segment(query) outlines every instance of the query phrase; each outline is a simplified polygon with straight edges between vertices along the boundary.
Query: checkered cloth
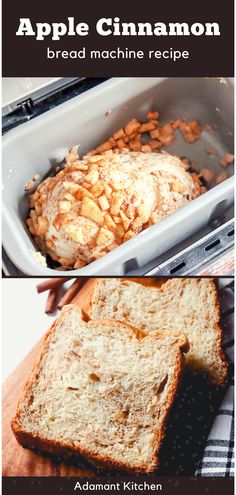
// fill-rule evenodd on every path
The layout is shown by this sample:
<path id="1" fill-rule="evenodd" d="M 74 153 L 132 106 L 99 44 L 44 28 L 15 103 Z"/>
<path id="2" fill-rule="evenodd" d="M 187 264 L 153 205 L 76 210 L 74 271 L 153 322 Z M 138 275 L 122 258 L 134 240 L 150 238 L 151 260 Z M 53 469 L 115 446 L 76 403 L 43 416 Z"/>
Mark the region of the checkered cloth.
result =
<path id="1" fill-rule="evenodd" d="M 224 350 L 229 360 L 229 385 L 211 429 L 209 436 L 207 440 L 203 456 L 199 463 L 195 475 L 204 477 L 208 476 L 217 477 L 234 476 L 234 419 L 233 415 L 234 411 L 233 363 L 234 361 L 234 342 L 233 338 L 234 316 L 234 299 L 233 282 L 227 279 L 222 285 L 224 285 L 220 290 L 220 298 L 222 314 L 222 318 L 221 322 L 223 333 L 223 344 Z"/>

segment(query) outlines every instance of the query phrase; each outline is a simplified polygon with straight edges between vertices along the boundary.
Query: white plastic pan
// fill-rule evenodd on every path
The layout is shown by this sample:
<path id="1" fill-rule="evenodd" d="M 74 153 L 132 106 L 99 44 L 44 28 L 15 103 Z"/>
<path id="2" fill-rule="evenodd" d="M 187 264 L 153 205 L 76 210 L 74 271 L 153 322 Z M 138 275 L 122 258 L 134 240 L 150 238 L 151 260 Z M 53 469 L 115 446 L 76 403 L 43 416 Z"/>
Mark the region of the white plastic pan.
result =
<path id="1" fill-rule="evenodd" d="M 177 118 L 198 119 L 202 125 L 207 124 L 214 126 L 215 132 L 204 131 L 200 140 L 189 145 L 179 136 L 167 150 L 181 156 L 185 156 L 197 164 L 198 170 L 206 167 L 213 170 L 216 176 L 222 171 L 219 161 L 226 152 L 233 152 L 233 80 L 220 78 L 113 78 L 57 107 L 10 131 L 3 138 L 3 243 L 8 256 L 21 271 L 28 275 L 62 275 L 62 271 L 44 267 L 37 262 L 33 253 L 38 250 L 28 232 L 25 223 L 28 213 L 28 201 L 24 191 L 25 184 L 37 173 L 43 178 L 50 173 L 50 169 L 62 161 L 69 149 L 76 144 L 80 143 L 80 156 L 104 141 L 131 118 L 135 117 L 143 119 L 149 110 L 156 109 L 160 112 L 162 122 Z M 78 270 L 65 271 L 65 275 L 123 275 L 129 271 L 140 267 L 162 254 L 226 211 L 233 203 L 233 171 L 231 166 L 227 169 L 231 177 L 218 185 L 213 184 L 209 191 L 159 223 L 149 228 L 103 257 Z M 214 148 L 215 156 L 206 152 Z"/>

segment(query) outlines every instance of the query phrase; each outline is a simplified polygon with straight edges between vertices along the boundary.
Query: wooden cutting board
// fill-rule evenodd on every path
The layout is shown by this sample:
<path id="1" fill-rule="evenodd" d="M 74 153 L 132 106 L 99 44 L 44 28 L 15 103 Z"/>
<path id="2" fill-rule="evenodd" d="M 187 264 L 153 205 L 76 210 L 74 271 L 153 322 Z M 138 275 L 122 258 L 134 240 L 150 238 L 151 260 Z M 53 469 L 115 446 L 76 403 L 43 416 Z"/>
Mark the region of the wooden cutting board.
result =
<path id="1" fill-rule="evenodd" d="M 93 468 L 82 465 L 78 467 L 61 462 L 57 459 L 53 459 L 45 455 L 41 455 L 24 448 L 18 444 L 11 430 L 10 422 L 15 413 L 18 400 L 25 383 L 29 376 L 32 367 L 39 354 L 42 344 L 42 338 L 7 379 L 3 386 L 3 432 L 2 436 L 3 448 L 3 460 L 2 462 L 3 476 L 93 476 L 97 472 Z M 96 281 L 95 279 L 90 279 L 82 288 L 74 300 L 74 304 L 78 305 L 86 311 L 93 287 Z M 146 285 L 157 285 L 157 279 L 139 280 L 138 281 Z"/>

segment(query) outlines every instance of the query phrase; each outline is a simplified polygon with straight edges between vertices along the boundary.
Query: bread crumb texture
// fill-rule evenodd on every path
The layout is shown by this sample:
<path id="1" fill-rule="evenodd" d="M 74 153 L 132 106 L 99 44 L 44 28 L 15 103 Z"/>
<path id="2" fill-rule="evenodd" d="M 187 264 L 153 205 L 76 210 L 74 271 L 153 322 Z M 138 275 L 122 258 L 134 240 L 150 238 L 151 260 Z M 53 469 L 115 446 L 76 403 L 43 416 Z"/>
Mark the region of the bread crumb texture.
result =
<path id="1" fill-rule="evenodd" d="M 19 403 L 16 415 L 12 422 L 12 427 L 18 441 L 27 447 L 39 448 L 54 453 L 80 455 L 103 467 L 114 467 L 136 472 L 153 472 L 158 464 L 158 454 L 164 432 L 163 430 L 167 415 L 173 401 L 180 378 L 183 365 L 183 352 L 189 347 L 185 335 L 154 333 L 147 335 L 121 322 L 109 321 L 83 321 L 80 309 L 71 305 L 64 308 L 61 314 L 45 338 L 42 353 L 38 362 L 35 366 Z M 113 300 L 115 285 L 112 285 L 111 301 Z"/>
<path id="2" fill-rule="evenodd" d="M 186 358 L 187 367 L 193 370 L 207 373 L 214 384 L 223 384 L 227 374 L 227 363 L 222 349 L 221 336 L 221 330 L 219 325 L 220 313 L 217 291 L 214 280 L 205 278 L 176 278 L 165 282 L 160 288 L 145 287 L 125 279 L 100 279 L 97 283 L 94 290 L 91 307 L 91 317 L 96 319 L 108 317 L 127 322 L 150 334 L 158 330 L 169 332 L 175 331 L 183 332 L 189 340 L 190 348 Z"/>

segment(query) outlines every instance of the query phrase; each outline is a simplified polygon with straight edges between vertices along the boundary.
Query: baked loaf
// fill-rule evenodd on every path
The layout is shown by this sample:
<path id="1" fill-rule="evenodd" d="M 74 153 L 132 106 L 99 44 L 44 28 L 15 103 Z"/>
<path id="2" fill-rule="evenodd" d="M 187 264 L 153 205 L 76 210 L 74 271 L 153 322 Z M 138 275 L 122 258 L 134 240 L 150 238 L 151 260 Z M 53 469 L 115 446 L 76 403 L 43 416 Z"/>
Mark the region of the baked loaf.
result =
<path id="1" fill-rule="evenodd" d="M 25 447 L 43 450 L 66 458 L 79 455 L 105 468 L 115 468 L 138 472 L 150 472 L 155 470 L 158 464 L 158 454 L 164 433 L 164 425 L 178 386 L 184 361 L 183 355 L 188 349 L 188 339 L 182 334 L 168 335 L 155 332 L 148 336 L 124 323 L 106 320 L 84 322 L 79 307 L 70 305 L 65 307 L 45 338 L 41 355 L 33 370 L 18 405 L 16 415 L 12 422 L 12 429 L 18 441 Z"/>
<path id="2" fill-rule="evenodd" d="M 86 156 L 80 161 L 75 152 L 69 155 L 67 166 L 54 177 L 49 177 L 40 184 L 30 198 L 30 213 L 27 223 L 36 243 L 44 254 L 48 254 L 65 268 L 80 268 L 94 260 L 101 257 L 122 243 L 130 239 L 144 229 L 156 223 L 201 194 L 201 184 L 196 174 L 191 174 L 185 170 L 185 165 L 178 157 L 165 153 L 110 150 L 103 154 L 91 156 Z"/>
<path id="3" fill-rule="evenodd" d="M 187 335 L 190 346 L 190 350 L 187 355 L 186 363 L 188 367 L 194 370 L 207 373 L 214 384 L 222 384 L 225 380 L 227 372 L 227 363 L 222 349 L 221 338 L 221 330 L 219 325 L 220 313 L 217 291 L 213 279 L 201 278 L 176 278 L 165 282 L 161 287 L 155 288 L 146 287 L 126 279 L 99 279 L 93 290 L 92 302 L 89 311 L 91 318 L 111 318 L 127 322 L 148 333 L 158 330 L 169 332 L 179 330 Z"/>

